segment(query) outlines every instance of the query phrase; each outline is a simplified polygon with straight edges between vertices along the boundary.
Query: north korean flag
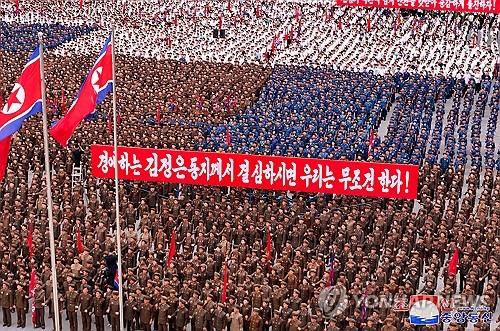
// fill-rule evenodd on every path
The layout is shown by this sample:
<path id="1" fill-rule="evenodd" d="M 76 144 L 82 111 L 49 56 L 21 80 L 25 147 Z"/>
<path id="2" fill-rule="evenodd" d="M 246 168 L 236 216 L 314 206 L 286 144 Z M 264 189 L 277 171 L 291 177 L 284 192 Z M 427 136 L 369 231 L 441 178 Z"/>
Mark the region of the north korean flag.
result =
<path id="1" fill-rule="evenodd" d="M 65 116 L 54 125 L 49 131 L 56 141 L 64 147 L 66 147 L 71 136 L 82 120 L 95 111 L 96 105 L 102 103 L 108 93 L 112 91 L 113 85 L 112 40 L 110 35 L 106 41 L 101 51 L 97 60 L 85 79 L 76 98 Z"/>
<path id="2" fill-rule="evenodd" d="M 24 68 L 7 101 L 3 108 L 0 108 L 0 181 L 3 179 L 7 165 L 12 135 L 18 131 L 26 119 L 42 110 L 41 84 L 40 63 L 40 49 L 38 46 L 30 57 L 28 62 Z"/>
<path id="3" fill-rule="evenodd" d="M 37 113 L 42 111 L 41 81 L 40 66 L 40 49 L 38 46 L 30 57 L 28 62 L 24 68 L 7 101 L 0 113 L 0 142 L 9 137 L 20 129 L 24 121 L 29 117 Z"/>

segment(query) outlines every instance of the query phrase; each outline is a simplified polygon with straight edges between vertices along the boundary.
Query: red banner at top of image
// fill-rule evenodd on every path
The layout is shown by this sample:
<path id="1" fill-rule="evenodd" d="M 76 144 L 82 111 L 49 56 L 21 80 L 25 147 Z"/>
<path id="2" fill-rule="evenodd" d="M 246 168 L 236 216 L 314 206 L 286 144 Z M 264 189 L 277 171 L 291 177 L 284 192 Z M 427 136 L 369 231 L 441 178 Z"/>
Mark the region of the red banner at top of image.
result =
<path id="1" fill-rule="evenodd" d="M 336 4 L 339 6 L 355 6 L 378 7 L 398 9 L 442 10 L 449 11 L 467 12 L 492 13 L 500 13 L 500 0 L 336 0 Z"/>
<path id="2" fill-rule="evenodd" d="M 201 185 L 239 187 L 272 190 L 283 190 L 376 197 L 406 199 L 413 199 L 417 198 L 418 174 L 418 167 L 411 165 L 330 160 L 302 158 L 237 154 L 141 148 L 118 147 L 118 175 L 120 179 Z M 92 175 L 101 178 L 114 178 L 114 159 L 113 146 L 93 145 L 91 149 L 91 157 Z"/>

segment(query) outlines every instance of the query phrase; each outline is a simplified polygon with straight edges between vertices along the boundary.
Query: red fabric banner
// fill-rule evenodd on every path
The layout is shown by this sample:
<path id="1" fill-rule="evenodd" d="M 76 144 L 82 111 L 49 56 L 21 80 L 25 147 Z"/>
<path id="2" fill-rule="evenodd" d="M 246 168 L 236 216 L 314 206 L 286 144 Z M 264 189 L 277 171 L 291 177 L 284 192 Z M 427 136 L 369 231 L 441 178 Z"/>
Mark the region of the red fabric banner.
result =
<path id="1" fill-rule="evenodd" d="M 225 303 L 227 298 L 227 291 L 228 275 L 228 271 L 227 264 L 225 261 L 223 269 L 223 285 L 221 297 L 221 303 Z"/>
<path id="2" fill-rule="evenodd" d="M 174 230 L 171 235 L 169 250 L 169 253 L 167 263 L 167 267 L 170 267 L 173 259 L 176 253 L 176 234 L 175 230 Z"/>
<path id="3" fill-rule="evenodd" d="M 299 191 L 386 198 L 413 199 L 417 198 L 418 174 L 418 166 L 411 165 L 302 158 L 221 153 L 126 147 L 118 147 L 118 174 L 120 179 L 216 186 L 242 187 L 259 189 Z M 114 159 L 113 146 L 103 145 L 91 145 L 91 164 L 93 176 L 100 178 L 114 178 Z"/>
<path id="4" fill-rule="evenodd" d="M 465 12 L 500 13 L 500 0 L 336 0 L 336 4 L 339 6 L 352 6 L 375 7 L 391 8 L 395 9 L 436 10 Z"/>

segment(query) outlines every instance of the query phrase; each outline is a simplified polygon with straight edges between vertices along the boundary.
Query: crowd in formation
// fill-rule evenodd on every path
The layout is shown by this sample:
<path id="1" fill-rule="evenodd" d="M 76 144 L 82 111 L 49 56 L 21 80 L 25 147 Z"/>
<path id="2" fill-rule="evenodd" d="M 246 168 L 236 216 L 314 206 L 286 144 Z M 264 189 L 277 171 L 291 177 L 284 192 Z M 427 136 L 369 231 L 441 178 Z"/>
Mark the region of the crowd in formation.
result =
<path id="1" fill-rule="evenodd" d="M 499 25 L 498 16 L 450 14 L 421 14 L 376 10 L 336 8 L 312 3 L 238 1 L 221 4 L 186 1 L 162 4 L 147 0 L 119 2 L 122 7 L 105 8 L 106 2 L 87 4 L 81 10 L 76 2 L 50 1 L 22 1 L 20 14 L 14 14 L 11 4 L 1 7 L 4 22 L 0 23 L 0 95 L 4 101 L 36 41 L 36 32 L 42 30 L 50 47 L 46 59 L 49 119 L 53 121 L 63 116 L 100 48 L 110 26 L 117 26 L 117 90 L 120 145 L 404 163 L 420 165 L 419 195 L 416 201 L 353 197 L 120 181 L 119 187 L 126 330 L 261 331 L 416 330 L 405 312 L 395 311 L 394 302 L 406 302 L 412 294 L 483 295 L 483 304 L 496 313 L 500 282 L 500 162 L 496 130 L 500 99 L 500 82 L 493 75 Z M 89 167 L 89 146 L 95 143 L 111 143 L 109 124 L 110 101 L 106 101 L 76 132 L 67 150 L 52 142 L 50 156 L 53 172 L 54 223 L 56 242 L 59 313 L 70 330 L 118 330 L 118 295 L 108 277 L 105 257 L 116 255 L 114 181 L 92 178 Z M 39 116 L 33 117 L 14 138 L 6 177 L 0 184 L 0 304 L 3 309 L 3 325 L 25 327 L 30 305 L 36 308 L 35 327 L 53 327 L 47 319 L 53 317 L 47 208 Z M 328 309 L 320 294 L 330 287 L 349 298 L 334 313 Z M 447 263 L 456 247 L 461 252 L 458 277 L 447 275 Z M 491 330 L 497 324 L 483 316 L 468 325 L 475 330 Z M 39 282 L 32 299 L 27 292 L 30 270 L 36 270 Z M 84 181 L 73 183 L 71 175 L 75 162 L 84 166 Z M 171 265 L 167 265 L 171 234 L 175 229 L 177 248 Z M 390 304 L 366 305 L 359 297 L 387 298 Z M 213 40 L 211 34 L 218 25 L 227 30 L 227 38 Z M 34 256 L 30 261 L 27 240 L 28 229 L 33 229 Z M 465 330 L 466 322 L 453 320 L 447 330 Z M 221 297 L 225 264 L 227 268 L 227 301 Z M 265 257 L 269 232 L 271 243 L 271 262 Z M 84 252 L 78 252 L 77 233 L 81 235 Z M 442 330 L 442 323 L 417 330 Z"/>
<path id="2" fill-rule="evenodd" d="M 67 55 L 92 54 L 94 47 L 100 47 L 108 31 L 115 27 L 118 52 L 130 56 L 187 61 L 206 61 L 239 64 L 247 63 L 326 66 L 357 71 L 372 70 L 383 73 L 405 72 L 452 76 L 473 76 L 478 82 L 484 71 L 491 76 L 499 55 L 500 22 L 498 15 L 480 15 L 453 13 L 424 13 L 413 14 L 397 11 L 333 6 L 330 2 L 281 0 L 277 1 L 235 1 L 191 0 L 158 2 L 150 0 L 117 1 L 116 5 L 105 2 L 84 3 L 81 9 L 78 1 L 62 0 L 44 1 L 23 0 L 18 16 L 12 3 L 4 4 L 5 20 L 24 24 L 43 23 L 87 24 L 101 29 L 60 47 L 56 52 Z M 213 39 L 213 29 L 225 29 L 225 38 Z"/>

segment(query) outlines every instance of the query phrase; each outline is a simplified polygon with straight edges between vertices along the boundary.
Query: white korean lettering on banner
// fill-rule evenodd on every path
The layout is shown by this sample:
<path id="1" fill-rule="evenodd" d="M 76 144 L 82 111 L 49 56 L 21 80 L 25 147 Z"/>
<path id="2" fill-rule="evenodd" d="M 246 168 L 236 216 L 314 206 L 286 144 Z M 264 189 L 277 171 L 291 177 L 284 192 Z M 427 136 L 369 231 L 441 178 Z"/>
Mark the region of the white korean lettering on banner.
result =
<path id="1" fill-rule="evenodd" d="M 139 159 L 135 153 L 134 153 L 132 157 L 132 164 L 130 167 L 133 172 L 133 175 L 136 176 L 140 176 L 141 174 L 140 170 L 138 169 L 142 169 L 142 165 Z"/>
<path id="2" fill-rule="evenodd" d="M 130 167 L 129 156 L 128 152 L 123 152 L 123 153 L 118 161 L 119 168 L 125 171 L 125 175 L 128 175 Z"/>
<path id="3" fill-rule="evenodd" d="M 395 0 L 383 0 L 383 5 L 388 6 L 394 6 L 395 4 Z"/>
<path id="4" fill-rule="evenodd" d="M 189 174 L 190 172 L 191 177 L 193 180 L 197 180 L 200 175 L 201 168 L 197 166 L 197 157 L 192 157 L 190 160 L 190 165 L 188 169 Z"/>
<path id="5" fill-rule="evenodd" d="M 284 184 L 282 185 L 288 185 L 292 187 L 296 187 L 297 173 L 297 167 L 296 163 L 292 162 L 290 168 L 286 168 L 286 165 L 283 161 L 282 166 L 286 171 L 285 172 Z"/>
<path id="6" fill-rule="evenodd" d="M 378 176 L 379 183 L 381 187 L 381 191 L 385 193 L 388 193 L 391 186 L 391 177 L 388 169 L 384 169 L 379 177 Z"/>
<path id="7" fill-rule="evenodd" d="M 246 158 L 239 166 L 240 170 L 240 171 L 237 176 L 238 178 L 239 176 L 244 184 L 249 184 L 250 167 L 249 162 Z"/>
<path id="8" fill-rule="evenodd" d="M 109 156 L 108 152 L 105 150 L 104 149 L 101 155 L 99 155 L 99 162 L 97 166 L 104 174 L 107 174 L 109 170 L 109 168 L 114 168 L 114 156 Z"/>
<path id="9" fill-rule="evenodd" d="M 251 176 L 254 180 L 255 184 L 257 184 L 262 185 L 263 171 L 262 161 L 258 160 L 255 166 Z"/>
<path id="10" fill-rule="evenodd" d="M 435 0 L 419 0 L 418 5 L 419 7 L 424 8 L 435 8 L 437 4 L 437 1 Z"/>
<path id="11" fill-rule="evenodd" d="M 160 160 L 161 165 L 159 171 L 159 172 L 163 173 L 163 176 L 168 179 L 172 177 L 172 155 L 170 154 L 166 154 L 166 156 Z"/>
<path id="12" fill-rule="evenodd" d="M 219 182 L 221 181 L 222 171 L 222 160 L 219 158 L 217 158 L 216 161 L 211 163 L 210 168 L 210 177 L 215 176 L 217 176 Z"/>
<path id="13" fill-rule="evenodd" d="M 234 160 L 231 158 L 230 157 L 222 175 L 222 178 L 228 177 L 229 175 L 230 179 L 230 182 L 233 183 L 234 181 Z"/>
<path id="14" fill-rule="evenodd" d="M 404 7 L 407 6 L 411 7 L 415 7 L 416 3 L 416 0 L 397 0 L 398 4 L 398 6 Z"/>
<path id="15" fill-rule="evenodd" d="M 364 174 L 365 180 L 362 186 L 367 192 L 373 192 L 374 190 L 374 178 L 375 180 L 374 170 L 373 168 L 369 168 L 369 172 L 368 172 Z"/>
<path id="16" fill-rule="evenodd" d="M 403 185 L 403 181 L 401 179 L 401 171 L 398 169 L 396 169 L 396 174 L 391 176 L 391 186 L 389 187 L 393 188 L 396 187 L 396 191 L 398 195 L 399 194 L 401 190 L 401 186 Z"/>
<path id="17" fill-rule="evenodd" d="M 307 188 L 311 184 L 315 184 L 317 183 L 319 188 L 322 188 L 324 183 L 323 176 L 323 165 L 319 164 L 318 163 L 317 168 L 312 169 L 309 165 L 310 164 L 306 164 L 304 167 L 304 174 L 306 175 L 301 176 L 300 179 L 304 180 Z"/>
<path id="18" fill-rule="evenodd" d="M 200 166 L 199 176 L 206 176 L 207 183 L 209 181 L 210 175 L 210 159 L 209 157 L 205 157 L 204 160 L 205 161 L 201 163 Z"/>
<path id="19" fill-rule="evenodd" d="M 155 178 L 158 177 L 158 154 L 153 152 L 151 157 L 150 157 L 146 159 L 147 163 L 147 165 L 144 169 L 144 171 L 148 171 L 150 176 L 151 177 Z"/>
<path id="20" fill-rule="evenodd" d="M 352 185 L 348 188 L 351 190 L 358 190 L 362 189 L 362 185 L 360 185 L 360 179 L 361 181 L 360 174 L 362 172 L 358 169 L 354 169 L 353 172 L 353 176 L 351 181 L 353 185 Z"/>
<path id="21" fill-rule="evenodd" d="M 322 180 L 325 184 L 325 188 L 330 189 L 334 188 L 333 187 L 333 183 L 330 183 L 336 180 L 334 179 L 337 179 L 333 176 L 333 172 L 327 164 L 326 166 L 325 173 Z"/>
<path id="22" fill-rule="evenodd" d="M 350 176 L 350 168 L 348 167 L 344 167 L 346 168 L 342 168 L 341 172 L 342 174 L 342 178 L 339 179 L 339 182 L 344 184 L 344 190 L 347 191 L 348 189 L 349 183 L 350 183 L 352 179 Z"/>
<path id="23" fill-rule="evenodd" d="M 185 179 L 186 175 L 187 174 L 183 173 L 187 171 L 187 167 L 185 166 L 185 162 L 183 157 L 182 155 L 178 155 L 175 161 L 175 163 L 177 167 L 173 168 L 172 169 L 172 170 L 175 174 L 177 179 Z"/>

